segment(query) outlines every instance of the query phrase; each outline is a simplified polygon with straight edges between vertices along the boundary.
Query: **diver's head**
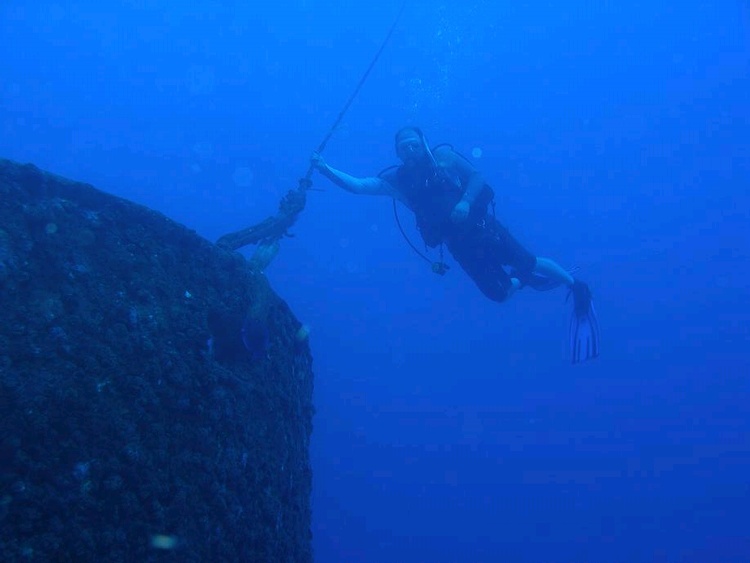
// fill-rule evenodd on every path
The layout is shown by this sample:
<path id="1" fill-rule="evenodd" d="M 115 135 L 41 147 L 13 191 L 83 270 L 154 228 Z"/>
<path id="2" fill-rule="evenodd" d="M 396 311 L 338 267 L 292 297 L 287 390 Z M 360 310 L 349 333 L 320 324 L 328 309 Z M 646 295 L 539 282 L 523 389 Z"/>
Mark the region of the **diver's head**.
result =
<path id="1" fill-rule="evenodd" d="M 424 135 L 418 127 L 404 127 L 397 132 L 395 136 L 395 147 L 397 156 L 407 165 L 417 165 L 429 162 L 429 154 Z"/>

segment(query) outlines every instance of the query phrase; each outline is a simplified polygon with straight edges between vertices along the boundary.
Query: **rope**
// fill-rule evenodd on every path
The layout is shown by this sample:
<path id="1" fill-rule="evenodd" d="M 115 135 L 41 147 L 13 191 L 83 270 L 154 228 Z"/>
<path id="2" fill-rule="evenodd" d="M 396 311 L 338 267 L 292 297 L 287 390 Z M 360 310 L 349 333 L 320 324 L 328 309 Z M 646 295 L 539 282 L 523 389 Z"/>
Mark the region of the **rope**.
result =
<path id="1" fill-rule="evenodd" d="M 398 13 L 380 47 L 362 77 L 326 135 L 317 148 L 315 152 L 322 153 L 333 134 L 340 124 L 351 105 L 356 98 L 389 41 L 404 11 L 407 1 L 405 0 L 402 3 Z M 311 179 L 314 169 L 311 163 L 306 174 L 300 181 L 300 187 L 306 189 L 310 188 L 312 184 Z"/>

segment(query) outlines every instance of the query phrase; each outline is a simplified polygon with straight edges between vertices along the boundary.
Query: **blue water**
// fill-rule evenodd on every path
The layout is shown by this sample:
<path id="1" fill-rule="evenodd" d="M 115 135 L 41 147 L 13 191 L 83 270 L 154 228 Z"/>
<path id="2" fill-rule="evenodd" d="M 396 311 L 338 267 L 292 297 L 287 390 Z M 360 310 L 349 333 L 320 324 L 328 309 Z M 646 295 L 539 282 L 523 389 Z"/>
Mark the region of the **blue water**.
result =
<path id="1" fill-rule="evenodd" d="M 323 154 L 332 165 L 356 175 L 372 175 L 393 162 L 392 133 L 405 124 L 420 125 L 433 143 L 450 142 L 482 171 L 498 193 L 498 217 L 534 252 L 575 267 L 593 289 L 603 333 L 601 358 L 574 367 L 568 364 L 566 291 L 522 292 L 503 305 L 487 301 L 455 264 L 444 277 L 434 275 L 400 238 L 388 199 L 352 196 L 317 176 L 306 209 L 266 274 L 311 332 L 315 374 L 313 541 L 317 562 L 555 562 L 750 561 L 750 333 L 750 247 L 750 8 L 745 0 L 648 2 L 430 2 L 411 0 L 382 57 Z M 6 1 L 0 5 L 0 156 L 34 164 L 157 209 L 213 240 L 275 213 L 279 198 L 306 172 L 309 158 L 356 85 L 398 12 L 400 0 L 371 3 L 301 0 L 279 3 L 204 2 Z M 416 238 L 412 219 L 402 210 L 406 231 Z"/>

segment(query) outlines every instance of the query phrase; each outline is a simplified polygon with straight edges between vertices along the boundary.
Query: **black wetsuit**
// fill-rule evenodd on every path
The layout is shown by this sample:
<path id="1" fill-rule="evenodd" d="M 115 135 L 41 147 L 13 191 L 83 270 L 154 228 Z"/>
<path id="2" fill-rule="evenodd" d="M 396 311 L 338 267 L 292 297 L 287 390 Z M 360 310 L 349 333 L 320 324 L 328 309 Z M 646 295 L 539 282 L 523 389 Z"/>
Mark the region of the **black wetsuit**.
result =
<path id="1" fill-rule="evenodd" d="M 530 277 L 536 265 L 536 257 L 519 243 L 488 209 L 493 196 L 491 188 L 485 184 L 476 196 L 467 219 L 457 224 L 450 220 L 451 213 L 462 197 L 476 171 L 468 161 L 444 145 L 433 152 L 438 165 L 436 171 L 432 165 L 421 168 L 401 166 L 387 171 L 381 176 L 403 195 L 407 206 L 414 212 L 420 233 L 426 245 L 433 247 L 444 243 L 452 255 L 485 295 L 495 301 L 505 301 L 511 286 L 511 280 L 504 266 L 510 266 L 522 283 Z"/>

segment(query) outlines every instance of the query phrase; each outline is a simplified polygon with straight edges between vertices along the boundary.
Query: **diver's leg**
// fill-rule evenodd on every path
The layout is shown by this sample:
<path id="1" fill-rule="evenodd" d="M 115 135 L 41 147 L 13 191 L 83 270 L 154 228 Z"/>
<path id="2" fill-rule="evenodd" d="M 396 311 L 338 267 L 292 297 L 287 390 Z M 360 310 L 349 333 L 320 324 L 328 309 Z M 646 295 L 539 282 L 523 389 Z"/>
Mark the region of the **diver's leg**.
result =
<path id="1" fill-rule="evenodd" d="M 482 244 L 482 241 L 476 241 L 475 245 L 468 247 L 453 247 L 450 252 L 465 272 L 469 276 L 484 295 L 495 302 L 505 302 L 521 285 L 518 278 L 509 276 L 499 262 L 487 259 L 492 249 Z"/>
<path id="2" fill-rule="evenodd" d="M 572 275 L 556 262 L 550 259 L 541 257 L 537 257 L 534 272 L 543 275 L 569 287 L 573 285 L 575 281 Z"/>

